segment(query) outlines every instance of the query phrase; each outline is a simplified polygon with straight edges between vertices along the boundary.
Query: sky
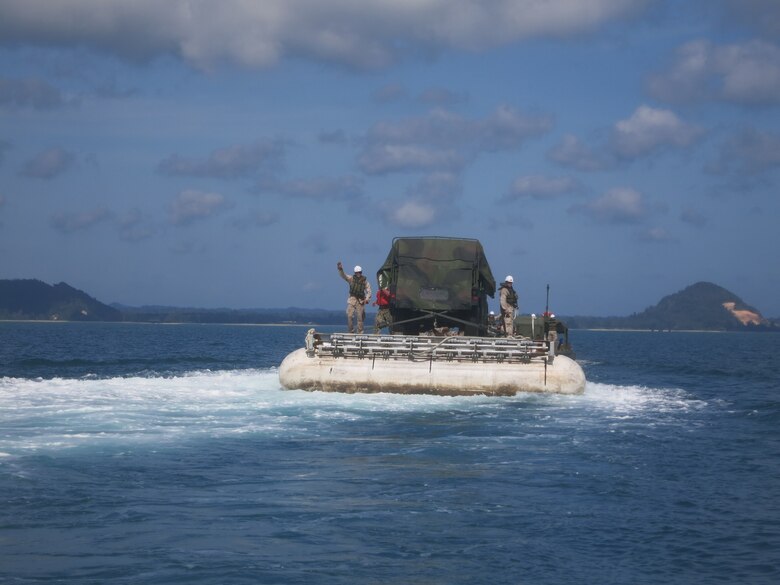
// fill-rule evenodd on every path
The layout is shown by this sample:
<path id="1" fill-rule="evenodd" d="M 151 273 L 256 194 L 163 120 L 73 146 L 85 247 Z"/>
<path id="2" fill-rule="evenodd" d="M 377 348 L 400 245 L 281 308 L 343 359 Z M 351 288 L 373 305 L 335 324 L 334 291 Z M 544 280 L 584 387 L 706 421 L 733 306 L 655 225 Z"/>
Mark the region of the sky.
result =
<path id="1" fill-rule="evenodd" d="M 780 3 L 776 0 L 251 0 L 0 0 L 0 279 L 36 278 L 52 284 L 64 281 L 106 303 L 221 308 L 344 308 L 348 289 L 335 270 L 338 260 L 373 276 L 387 256 L 394 237 L 437 236 L 479 239 L 498 282 L 513 274 L 522 313 L 543 312 L 549 283 L 551 310 L 568 315 L 629 315 L 702 279 L 724 286 L 769 317 L 780 316 L 780 195 Z"/>

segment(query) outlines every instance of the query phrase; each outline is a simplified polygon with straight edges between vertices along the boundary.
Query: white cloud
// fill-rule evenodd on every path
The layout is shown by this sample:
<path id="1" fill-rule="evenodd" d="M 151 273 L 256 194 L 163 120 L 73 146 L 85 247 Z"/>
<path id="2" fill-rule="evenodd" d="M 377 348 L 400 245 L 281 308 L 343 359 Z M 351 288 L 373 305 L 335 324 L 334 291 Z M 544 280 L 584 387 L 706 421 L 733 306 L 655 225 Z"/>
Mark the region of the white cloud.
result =
<path id="1" fill-rule="evenodd" d="M 434 172 L 424 176 L 414 185 L 409 188 L 404 197 L 399 200 L 384 200 L 378 205 L 379 214 L 386 223 L 399 228 L 408 229 L 416 229 L 430 226 L 434 224 L 458 218 L 461 214 L 456 202 L 462 193 L 462 187 L 459 176 L 445 172 Z"/>
<path id="2" fill-rule="evenodd" d="M 456 151 L 452 149 L 441 149 L 425 146 L 402 144 L 375 144 L 365 149 L 358 158 L 358 163 L 362 171 L 369 174 L 382 174 L 394 172 L 446 170 L 457 170 L 463 167 L 465 162 L 462 156 Z"/>
<path id="3" fill-rule="evenodd" d="M 61 148 L 51 148 L 41 152 L 24 164 L 20 172 L 21 175 L 32 178 L 37 178 L 49 180 L 54 178 L 65 172 L 72 167 L 76 160 L 75 155 Z"/>
<path id="4" fill-rule="evenodd" d="M 240 229 L 245 229 L 253 227 L 263 228 L 278 222 L 280 216 L 276 211 L 256 210 L 247 215 L 233 220 L 232 225 Z"/>
<path id="5" fill-rule="evenodd" d="M 650 0 L 484 0 L 478 3 L 468 0 L 265 0 L 261 2 L 230 0 L 214 3 L 207 0 L 112 0 L 57 0 L 0 0 L 0 42 L 80 47 L 87 46 L 136 61 L 173 53 L 200 68 L 208 69 L 226 60 L 250 67 L 267 67 L 290 55 L 366 68 L 383 67 L 403 56 L 424 49 L 478 50 L 533 38 L 565 38 L 593 31 L 608 23 L 637 14 Z"/>
<path id="6" fill-rule="evenodd" d="M 158 228 L 148 215 L 142 212 L 138 209 L 132 209 L 120 216 L 117 221 L 119 229 L 119 236 L 121 240 L 129 242 L 135 242 L 150 238 L 158 232 Z"/>
<path id="7" fill-rule="evenodd" d="M 392 83 L 384 86 L 378 89 L 373 93 L 372 98 L 375 101 L 379 103 L 389 103 L 399 101 L 406 97 L 406 90 L 400 84 Z"/>
<path id="8" fill-rule="evenodd" d="M 191 190 L 186 190 L 179 193 L 170 206 L 170 217 L 173 224 L 180 225 L 186 225 L 196 220 L 208 218 L 222 211 L 228 207 L 228 203 L 221 194 L 213 193 L 207 193 Z"/>
<path id="9" fill-rule="evenodd" d="M 547 153 L 547 157 L 551 160 L 563 166 L 577 169 L 583 171 L 596 171 L 608 169 L 615 165 L 614 159 L 606 152 L 602 149 L 598 150 L 591 148 L 574 135 L 565 134 L 560 143 L 554 147 Z"/>
<path id="10" fill-rule="evenodd" d="M 638 235 L 639 239 L 646 242 L 657 243 L 673 242 L 677 240 L 663 227 L 659 227 L 657 226 L 640 231 Z"/>
<path id="11" fill-rule="evenodd" d="M 675 61 L 666 72 L 651 77 L 648 81 L 649 90 L 657 98 L 671 102 L 714 101 L 723 101 L 745 105 L 763 105 L 780 103 L 780 47 L 767 41 L 755 40 L 743 43 L 718 46 L 706 40 L 697 40 L 686 44 L 678 49 Z"/>
<path id="12" fill-rule="evenodd" d="M 530 175 L 519 177 L 514 180 L 507 195 L 502 199 L 507 200 L 516 200 L 528 197 L 539 200 L 546 200 L 573 193 L 579 190 L 581 187 L 578 182 L 571 178 L 567 177 L 547 177 L 539 175 Z"/>
<path id="13" fill-rule="evenodd" d="M 691 145 L 701 134 L 701 130 L 692 125 L 684 123 L 670 110 L 655 109 L 644 105 L 637 108 L 630 118 L 616 122 L 612 132 L 612 146 L 614 153 L 622 158 L 631 159 L 650 154 L 668 146 L 683 147 Z"/>
<path id="14" fill-rule="evenodd" d="M 702 227 L 706 225 L 708 220 L 706 216 L 698 210 L 690 208 L 686 208 L 681 212 L 680 217 L 681 220 L 686 223 L 696 227 Z"/>
<path id="15" fill-rule="evenodd" d="M 764 34 L 775 37 L 780 36 L 780 3 L 775 0 L 726 0 L 728 18 L 736 20 L 753 27 Z"/>
<path id="16" fill-rule="evenodd" d="M 111 214 L 106 208 L 98 208 L 96 209 L 78 213 L 67 213 L 63 212 L 55 214 L 51 220 L 51 226 L 59 231 L 66 233 L 71 233 L 84 230 L 110 218 Z"/>
<path id="17" fill-rule="evenodd" d="M 599 222 L 611 224 L 636 223 L 640 222 L 649 214 L 641 193 L 631 188 L 613 188 L 601 196 L 586 203 L 572 206 L 570 212 L 584 214 Z"/>
<path id="18" fill-rule="evenodd" d="M 158 170 L 161 174 L 173 175 L 207 177 L 224 178 L 228 179 L 250 175 L 264 168 L 269 167 L 275 168 L 279 166 L 283 157 L 285 148 L 283 143 L 275 141 L 273 142 L 260 142 L 249 145 L 238 145 L 215 150 L 206 159 L 195 159 L 172 155 L 159 163 Z"/>
<path id="19" fill-rule="evenodd" d="M 410 200 L 402 203 L 388 210 L 386 217 L 389 223 L 402 228 L 420 228 L 430 226 L 436 219 L 436 210 L 433 205 L 417 201 Z"/>
<path id="20" fill-rule="evenodd" d="M 509 106 L 500 106 L 488 116 L 482 119 L 470 119 L 445 109 L 436 109 L 423 116 L 395 122 L 384 122 L 376 125 L 369 131 L 358 159 L 359 166 L 365 173 L 374 174 L 408 171 L 458 170 L 480 153 L 519 149 L 527 140 L 540 136 L 552 128 L 552 117 L 542 114 L 525 114 Z"/>
<path id="21" fill-rule="evenodd" d="M 258 190 L 269 191 L 288 197 L 316 200 L 349 200 L 361 197 L 363 193 L 362 183 L 359 178 L 352 176 L 343 176 L 339 177 L 322 177 L 284 182 L 278 181 L 263 181 L 258 186 Z"/>
<path id="22" fill-rule="evenodd" d="M 59 89 L 44 81 L 30 78 L 24 79 L 16 79 L 0 78 L 0 105 L 19 107 L 29 107 L 40 110 L 58 108 L 66 103 Z"/>
<path id="23" fill-rule="evenodd" d="M 609 139 L 601 141 L 594 146 L 587 145 L 574 135 L 566 134 L 559 143 L 546 154 L 549 159 L 561 165 L 583 171 L 596 171 L 613 169 L 622 162 L 630 162 L 636 159 L 653 155 L 671 148 L 684 148 L 692 145 L 704 134 L 700 128 L 682 121 L 676 114 L 669 110 L 653 108 L 642 104 L 637 108 L 629 118 L 616 122 L 609 131 Z"/>
<path id="24" fill-rule="evenodd" d="M 497 216 L 492 216 L 488 218 L 488 226 L 491 231 L 502 229 L 520 229 L 529 230 L 534 227 L 534 223 L 526 217 L 511 213 L 503 213 Z"/>
<path id="25" fill-rule="evenodd" d="M 718 162 L 712 165 L 710 169 L 717 173 L 726 173 L 732 171 L 751 174 L 757 174 L 772 170 L 780 167 L 780 133 L 759 130 L 752 128 L 747 128 L 733 135 L 722 147 Z"/>

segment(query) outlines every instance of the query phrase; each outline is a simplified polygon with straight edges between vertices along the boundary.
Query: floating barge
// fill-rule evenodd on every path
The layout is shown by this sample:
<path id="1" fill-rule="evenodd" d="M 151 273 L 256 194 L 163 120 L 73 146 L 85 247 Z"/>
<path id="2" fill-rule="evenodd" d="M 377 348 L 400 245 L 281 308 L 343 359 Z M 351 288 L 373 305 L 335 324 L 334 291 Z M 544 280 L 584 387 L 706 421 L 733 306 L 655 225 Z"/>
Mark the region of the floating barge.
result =
<path id="1" fill-rule="evenodd" d="M 582 369 L 574 360 L 562 355 L 555 355 L 555 342 L 519 338 L 500 338 L 457 336 L 395 335 L 375 335 L 342 333 L 322 334 L 310 328 L 304 347 L 290 353 L 280 365 L 279 374 L 281 385 L 288 389 L 345 392 L 386 392 L 404 394 L 430 394 L 451 396 L 468 395 L 509 396 L 525 392 L 581 394 L 585 387 L 585 376 Z"/>

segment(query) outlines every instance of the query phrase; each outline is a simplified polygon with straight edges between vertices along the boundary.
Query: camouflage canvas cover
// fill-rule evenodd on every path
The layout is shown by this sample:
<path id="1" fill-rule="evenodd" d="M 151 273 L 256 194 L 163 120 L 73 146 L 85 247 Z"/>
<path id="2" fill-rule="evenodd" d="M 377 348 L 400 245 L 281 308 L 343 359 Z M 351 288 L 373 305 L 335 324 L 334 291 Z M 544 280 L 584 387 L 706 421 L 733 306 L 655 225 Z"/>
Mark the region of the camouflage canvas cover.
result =
<path id="1" fill-rule="evenodd" d="M 450 310 L 471 310 L 473 303 L 472 296 L 494 295 L 496 284 L 479 240 L 447 238 L 421 237 L 417 238 L 396 238 L 385 262 L 376 274 L 381 286 L 390 286 L 395 293 L 395 308 L 439 311 Z"/>

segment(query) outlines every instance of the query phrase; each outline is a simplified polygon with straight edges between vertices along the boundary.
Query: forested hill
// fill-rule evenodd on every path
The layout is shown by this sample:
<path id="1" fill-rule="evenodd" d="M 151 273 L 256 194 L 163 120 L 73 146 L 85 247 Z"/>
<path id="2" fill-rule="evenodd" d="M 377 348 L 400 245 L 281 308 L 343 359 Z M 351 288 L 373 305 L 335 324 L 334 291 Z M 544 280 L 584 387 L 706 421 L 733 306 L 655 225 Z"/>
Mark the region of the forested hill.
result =
<path id="1" fill-rule="evenodd" d="M 290 308 L 284 309 L 205 309 L 155 306 L 133 307 L 118 305 L 109 306 L 100 302 L 87 294 L 64 283 L 50 285 L 39 280 L 27 279 L 23 280 L 0 280 L 0 320 L 89 321 L 175 323 L 228 323 L 271 324 L 281 323 L 300 324 L 345 324 L 344 311 Z"/>
<path id="2" fill-rule="evenodd" d="M 709 282 L 698 282 L 678 292 L 662 298 L 659 303 L 640 312 L 626 317 L 569 317 L 565 320 L 571 328 L 635 329 L 646 330 L 706 330 L 710 331 L 753 330 L 779 330 L 778 323 L 766 319 L 757 309 L 747 304 L 733 292 Z"/>
<path id="3" fill-rule="evenodd" d="M 123 319 L 120 311 L 98 301 L 84 292 L 74 288 L 63 282 L 52 285 L 33 279 L 21 279 L 19 280 L 0 280 L 0 319 L 87 321 L 118 321 Z"/>

